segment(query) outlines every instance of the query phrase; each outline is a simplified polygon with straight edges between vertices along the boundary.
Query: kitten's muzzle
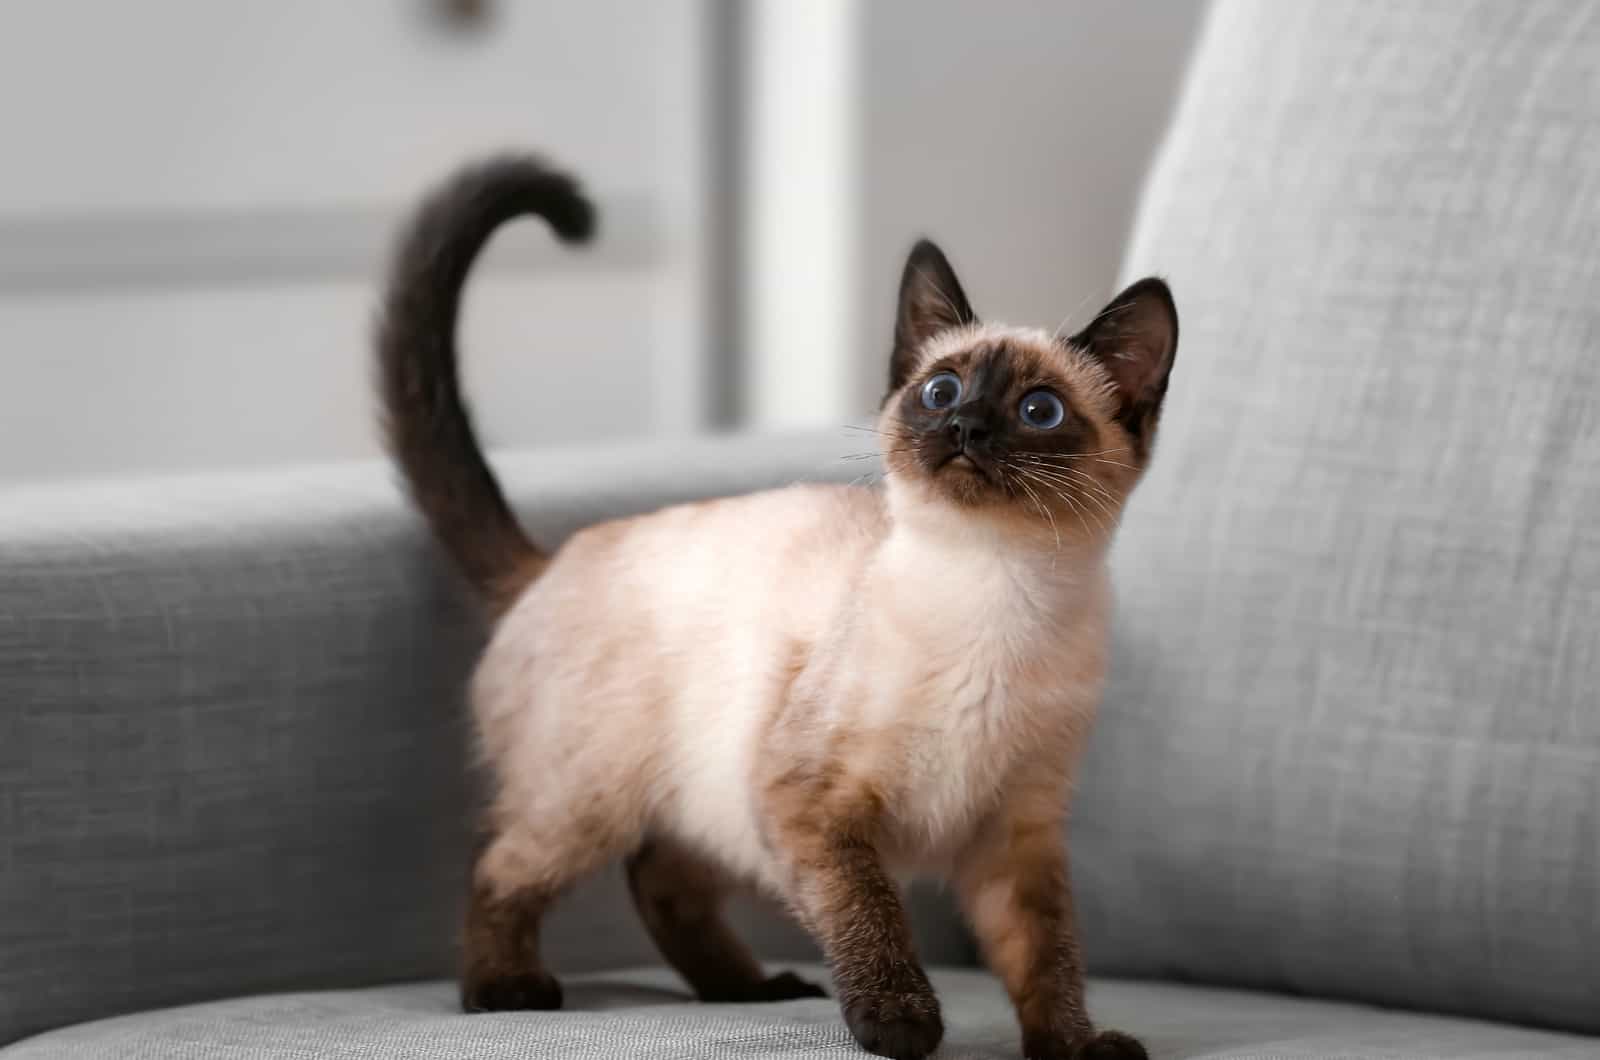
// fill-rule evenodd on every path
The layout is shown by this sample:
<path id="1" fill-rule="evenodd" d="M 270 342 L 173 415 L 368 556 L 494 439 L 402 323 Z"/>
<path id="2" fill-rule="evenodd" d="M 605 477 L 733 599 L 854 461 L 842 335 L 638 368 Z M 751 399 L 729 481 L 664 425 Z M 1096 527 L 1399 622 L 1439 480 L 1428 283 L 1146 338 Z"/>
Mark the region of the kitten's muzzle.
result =
<path id="1" fill-rule="evenodd" d="M 980 413 L 962 411 L 955 414 L 944 429 L 955 452 L 972 458 L 974 454 L 983 455 L 987 454 L 993 433 L 986 416 Z"/>
<path id="2" fill-rule="evenodd" d="M 934 466 L 934 471 L 942 470 L 953 465 L 958 469 L 977 474 L 990 481 L 994 480 L 992 444 L 994 433 L 987 417 L 983 411 L 969 408 L 954 413 L 939 432 L 946 450 Z"/>

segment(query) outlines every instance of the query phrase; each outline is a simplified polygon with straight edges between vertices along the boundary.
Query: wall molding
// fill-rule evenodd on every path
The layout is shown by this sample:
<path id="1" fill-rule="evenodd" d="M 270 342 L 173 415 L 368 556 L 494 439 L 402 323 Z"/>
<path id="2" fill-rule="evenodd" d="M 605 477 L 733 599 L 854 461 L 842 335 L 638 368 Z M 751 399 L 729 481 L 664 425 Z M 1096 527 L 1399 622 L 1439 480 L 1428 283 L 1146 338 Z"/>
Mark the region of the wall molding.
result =
<path id="1" fill-rule="evenodd" d="M 744 44 L 748 75 L 742 143 L 745 189 L 741 207 L 741 262 L 746 275 L 742 345 L 748 352 L 742 402 L 750 424 L 766 429 L 790 429 L 842 422 L 857 411 L 854 396 L 855 352 L 860 309 L 861 201 L 866 146 L 859 137 L 866 98 L 857 92 L 863 76 L 859 40 L 866 0 L 755 0 L 745 11 Z"/>
<path id="2" fill-rule="evenodd" d="M 34 217 L 0 216 L 0 297 L 150 291 L 326 281 L 336 279 L 369 280 L 377 276 L 405 209 L 352 205 L 256 209 L 150 210 L 62 214 Z M 660 204 L 645 194 L 621 194 L 597 197 L 600 226 L 596 242 L 578 250 L 560 246 L 533 224 L 513 225 L 497 237 L 484 256 L 483 268 L 495 271 L 629 272 L 655 268 L 667 258 Z"/>

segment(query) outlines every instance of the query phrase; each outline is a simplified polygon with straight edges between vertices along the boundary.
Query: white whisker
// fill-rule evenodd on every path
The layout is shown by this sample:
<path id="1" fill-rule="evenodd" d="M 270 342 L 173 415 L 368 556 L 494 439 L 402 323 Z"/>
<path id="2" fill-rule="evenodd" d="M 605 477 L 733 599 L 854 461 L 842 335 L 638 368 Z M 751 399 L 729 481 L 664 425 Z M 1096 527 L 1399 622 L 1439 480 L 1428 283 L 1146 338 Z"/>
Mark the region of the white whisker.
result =
<path id="1" fill-rule="evenodd" d="M 1037 467 L 1033 470 L 1043 479 L 1052 481 L 1064 487 L 1070 487 L 1076 490 L 1089 490 L 1094 491 L 1083 495 L 1085 500 L 1091 501 L 1115 523 L 1119 520 L 1115 512 L 1119 506 L 1117 499 L 1098 482 L 1084 473 L 1072 468 L 1058 468 L 1047 471 Z"/>
<path id="2" fill-rule="evenodd" d="M 1085 506 L 1080 506 L 1071 494 L 1081 487 L 1081 483 L 1045 473 L 1036 467 L 1025 472 L 1034 481 L 1052 494 L 1058 497 L 1078 512 L 1081 522 L 1085 514 L 1093 515 L 1095 523 L 1103 533 L 1110 534 L 1110 528 L 1101 518 Z M 1080 498 L 1086 502 L 1092 501 L 1096 507 L 1108 517 L 1114 526 L 1117 521 L 1115 513 L 1096 497 L 1091 494 L 1082 494 Z"/>
<path id="3" fill-rule="evenodd" d="M 917 266 L 917 273 L 939 298 L 949 313 L 951 322 L 958 323 L 962 321 L 962 315 L 953 302 L 940 285 L 934 281 L 923 267 Z"/>
<path id="4" fill-rule="evenodd" d="M 1061 541 L 1058 527 L 1048 507 L 1029 485 L 1023 475 L 1019 473 L 1016 482 L 1029 496 L 1042 515 L 1048 520 L 1055 540 L 1055 548 L 1057 555 L 1061 550 Z M 1052 569 L 1055 561 L 1053 557 L 1052 562 Z"/>
<path id="5" fill-rule="evenodd" d="M 1062 340 L 1062 334 L 1067 328 L 1070 322 L 1090 299 L 1092 295 L 1086 294 L 1066 315 L 1052 332 L 1052 338 L 1058 341 Z"/>

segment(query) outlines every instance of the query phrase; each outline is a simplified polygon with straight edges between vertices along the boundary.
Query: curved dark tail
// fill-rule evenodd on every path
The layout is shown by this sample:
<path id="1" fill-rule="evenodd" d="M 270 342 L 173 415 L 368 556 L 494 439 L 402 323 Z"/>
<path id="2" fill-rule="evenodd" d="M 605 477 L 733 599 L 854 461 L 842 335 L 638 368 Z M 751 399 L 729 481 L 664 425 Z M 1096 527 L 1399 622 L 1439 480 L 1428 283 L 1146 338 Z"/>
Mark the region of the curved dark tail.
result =
<path id="1" fill-rule="evenodd" d="M 403 231 L 391 265 L 376 340 L 384 428 L 392 455 L 402 471 L 414 500 L 459 568 L 496 611 L 503 610 L 542 568 L 545 556 L 517 522 L 485 458 L 461 392 L 455 334 L 463 285 L 478 253 L 498 226 L 525 213 L 542 216 L 565 243 L 584 243 L 594 230 L 594 210 L 574 181 L 532 156 L 505 156 L 466 168 L 430 193 Z"/>

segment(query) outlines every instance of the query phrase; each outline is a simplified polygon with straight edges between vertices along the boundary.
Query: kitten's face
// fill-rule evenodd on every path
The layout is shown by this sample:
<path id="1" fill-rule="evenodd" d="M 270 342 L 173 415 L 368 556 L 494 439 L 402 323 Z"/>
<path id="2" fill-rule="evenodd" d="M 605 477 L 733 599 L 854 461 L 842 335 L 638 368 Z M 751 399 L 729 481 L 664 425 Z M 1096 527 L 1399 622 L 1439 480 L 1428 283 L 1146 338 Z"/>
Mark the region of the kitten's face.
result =
<path id="1" fill-rule="evenodd" d="M 902 284 L 890 389 L 880 421 L 887 466 L 896 483 L 921 487 L 922 494 L 971 510 L 984 510 L 1047 527 L 1059 535 L 1064 529 L 1092 537 L 1108 535 L 1148 456 L 1176 345 L 1176 319 L 1169 292 L 1159 280 L 1143 280 L 1118 296 L 1081 333 L 1062 340 L 1044 332 L 979 324 L 941 252 L 924 242 L 912 252 Z"/>
<path id="2" fill-rule="evenodd" d="M 975 326 L 955 331 L 930 344 L 922 365 L 887 402 L 882 425 L 891 473 L 924 481 L 935 493 L 963 506 L 1020 504 L 1040 514 L 1081 500 L 1087 513 L 1099 514 L 1108 499 L 1092 495 L 1108 459 L 1128 466 L 1125 434 L 1108 421 L 1105 377 L 1048 335 Z"/>

